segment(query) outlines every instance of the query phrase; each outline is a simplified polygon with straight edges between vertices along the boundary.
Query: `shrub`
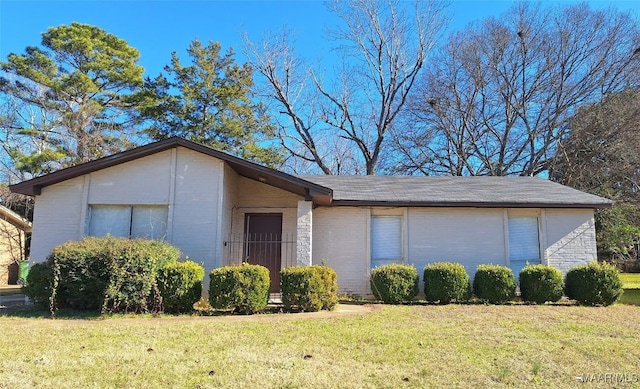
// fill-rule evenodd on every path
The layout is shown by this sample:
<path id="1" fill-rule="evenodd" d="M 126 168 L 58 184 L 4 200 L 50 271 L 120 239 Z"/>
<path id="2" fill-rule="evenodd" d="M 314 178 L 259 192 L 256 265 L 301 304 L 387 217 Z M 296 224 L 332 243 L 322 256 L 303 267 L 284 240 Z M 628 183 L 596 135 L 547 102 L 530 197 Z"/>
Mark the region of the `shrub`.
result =
<path id="1" fill-rule="evenodd" d="M 332 310 L 336 305 L 338 301 L 338 281 L 337 274 L 334 269 L 324 265 L 314 265 L 313 268 L 319 273 L 324 285 L 324 292 L 322 298 L 323 304 L 322 309 L 327 310 Z"/>
<path id="2" fill-rule="evenodd" d="M 159 310 L 161 305 L 156 283 L 157 271 L 166 264 L 176 261 L 180 254 L 179 250 L 165 242 L 139 239 L 116 238 L 112 237 L 96 238 L 91 237 L 78 242 L 69 242 L 54 248 L 47 261 L 53 272 L 53 298 L 52 311 L 57 307 L 66 307 L 76 309 L 99 309 L 103 312 L 145 312 Z"/>
<path id="3" fill-rule="evenodd" d="M 515 279 L 512 270 L 506 266 L 496 265 L 478 265 L 476 273 L 473 282 L 473 290 L 475 295 L 479 298 L 487 301 L 493 304 L 509 301 L 515 297 L 516 285 Z"/>
<path id="4" fill-rule="evenodd" d="M 553 302 L 559 301 L 563 294 L 563 285 L 562 274 L 559 270 L 549 266 L 540 264 L 536 265 L 528 265 L 519 273 L 520 287 L 522 300 L 541 304 L 548 301 Z"/>
<path id="5" fill-rule="evenodd" d="M 414 266 L 399 264 L 390 264 L 374 268 L 371 272 L 370 282 L 372 291 L 375 297 L 385 303 L 396 304 L 414 299 L 418 293 L 418 288 L 419 277 L 417 271 Z"/>
<path id="6" fill-rule="evenodd" d="M 210 273 L 209 296 L 210 303 L 213 308 L 218 309 L 231 310 L 235 312 L 250 314 L 258 312 L 266 308 L 269 296 L 270 283 L 269 270 L 263 266 L 244 263 L 238 266 L 228 266 L 215 269 Z"/>
<path id="7" fill-rule="evenodd" d="M 433 302 L 438 301 L 444 304 L 450 303 L 452 301 L 459 301 L 469 299 L 470 283 L 470 279 L 464 267 L 458 263 L 443 263 L 433 263 L 425 266 L 423 274 L 424 284 L 424 291 L 426 300 Z"/>
<path id="8" fill-rule="evenodd" d="M 591 262 L 585 265 L 574 267 L 567 272 L 565 282 L 565 292 L 568 297 L 586 305 L 602 305 L 607 306 L 616 302 L 622 294 L 622 284 L 617 269 L 613 266 L 606 263 Z"/>
<path id="9" fill-rule="evenodd" d="M 193 304 L 193 310 L 199 315 L 208 315 L 214 310 L 209 302 L 208 298 L 204 297 L 201 297 L 200 299 Z"/>
<path id="10" fill-rule="evenodd" d="M 303 311 L 310 311 L 314 312 L 323 309 L 333 309 L 337 302 L 337 276 L 334 270 L 326 266 L 316 266 L 299 266 L 286 268 L 280 272 L 281 282 L 282 301 L 286 310 L 290 311 L 296 309 Z"/>
<path id="11" fill-rule="evenodd" d="M 194 304 L 201 298 L 202 292 L 202 283 L 205 272 L 204 268 L 198 264 L 192 261 L 186 261 L 184 262 L 176 262 L 167 264 L 159 270 L 157 279 L 158 287 L 163 302 L 164 310 L 170 313 L 180 313 L 191 312 Z"/>
<path id="12" fill-rule="evenodd" d="M 44 307 L 49 307 L 51 292 L 53 274 L 51 268 L 47 262 L 43 262 L 41 263 L 34 263 L 31 267 L 26 280 L 26 285 L 21 286 L 22 293 L 29 297 L 34 304 Z"/>

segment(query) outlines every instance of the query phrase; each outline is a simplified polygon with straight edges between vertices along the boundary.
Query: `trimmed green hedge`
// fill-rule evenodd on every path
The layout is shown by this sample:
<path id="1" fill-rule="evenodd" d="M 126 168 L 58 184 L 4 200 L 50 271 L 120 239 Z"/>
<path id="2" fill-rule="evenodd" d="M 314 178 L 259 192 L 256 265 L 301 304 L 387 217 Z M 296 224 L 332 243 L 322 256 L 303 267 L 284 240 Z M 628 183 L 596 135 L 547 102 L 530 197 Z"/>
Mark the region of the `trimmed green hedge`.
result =
<path id="1" fill-rule="evenodd" d="M 619 299 L 623 292 L 622 285 L 617 269 L 613 266 L 606 263 L 591 262 L 585 265 L 574 267 L 567 272 L 565 280 L 565 292 L 568 298 L 575 300 L 581 304 L 590 305 L 602 305 L 607 306 L 613 304 Z"/>
<path id="2" fill-rule="evenodd" d="M 241 313 L 252 314 L 264 310 L 268 303 L 270 284 L 269 270 L 263 266 L 244 263 L 238 266 L 227 266 L 215 269 L 210 273 L 209 296 L 210 305 L 215 309 L 230 310 Z"/>
<path id="3" fill-rule="evenodd" d="M 290 311 L 296 309 L 302 311 L 309 311 L 314 312 L 323 309 L 329 310 L 334 308 L 337 303 L 338 297 L 338 293 L 337 275 L 334 270 L 326 266 L 313 265 L 315 266 L 299 266 L 286 268 L 280 272 L 281 283 L 282 301 L 286 310 Z"/>
<path id="4" fill-rule="evenodd" d="M 417 296 L 419 289 L 419 278 L 417 270 L 412 265 L 396 264 L 390 264 L 377 267 L 371 270 L 370 283 L 373 294 L 377 299 L 389 304 L 396 304 L 413 300 Z"/>
<path id="5" fill-rule="evenodd" d="M 84 310 L 99 310 L 103 313 L 124 312 L 156 312 L 161 310 L 161 299 L 156 283 L 156 276 L 159 269 L 168 263 L 175 262 L 180 255 L 180 251 L 166 242 L 138 239 L 115 238 L 110 236 L 99 238 L 91 237 L 75 242 L 69 242 L 54 248 L 46 261 L 52 270 L 52 313 L 57 308 L 68 308 Z"/>
<path id="6" fill-rule="evenodd" d="M 470 279 L 463 265 L 456 263 L 441 262 L 426 265 L 423 272 L 425 300 L 432 302 L 439 302 L 443 304 L 447 304 L 453 301 L 462 301 L 468 299 L 470 294 Z"/>
<path id="7" fill-rule="evenodd" d="M 193 311 L 193 304 L 201 298 L 202 292 L 202 283 L 205 273 L 204 267 L 192 261 L 186 261 L 180 262 L 169 263 L 159 270 L 157 278 L 158 288 L 162 297 L 164 310 L 169 313 L 184 313 Z"/>
<path id="8" fill-rule="evenodd" d="M 542 304 L 548 301 L 553 302 L 560 300 L 563 294 L 563 282 L 562 273 L 557 269 L 546 265 L 539 264 L 535 265 L 527 265 L 519 274 L 520 287 L 521 297 L 523 301 L 534 302 L 538 304 Z"/>
<path id="9" fill-rule="evenodd" d="M 493 304 L 506 302 L 511 300 L 515 297 L 516 285 L 515 279 L 512 270 L 506 266 L 498 265 L 492 265 L 484 264 L 478 266 L 473 282 L 473 290 L 475 295 L 480 299 L 485 300 Z"/>

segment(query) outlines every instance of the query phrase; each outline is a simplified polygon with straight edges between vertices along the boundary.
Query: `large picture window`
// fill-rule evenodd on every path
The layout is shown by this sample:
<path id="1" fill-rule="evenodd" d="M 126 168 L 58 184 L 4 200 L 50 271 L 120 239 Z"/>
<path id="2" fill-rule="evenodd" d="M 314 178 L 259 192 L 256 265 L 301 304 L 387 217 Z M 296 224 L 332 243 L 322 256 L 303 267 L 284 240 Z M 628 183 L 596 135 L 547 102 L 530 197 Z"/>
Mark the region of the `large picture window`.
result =
<path id="1" fill-rule="evenodd" d="M 108 234 L 112 236 L 123 237 L 153 239 L 161 240 L 166 238 L 167 229 L 168 207 L 160 205 L 90 205 L 89 210 L 88 236 L 104 236 Z"/>
<path id="2" fill-rule="evenodd" d="M 403 258 L 402 251 L 402 216 L 383 216 L 371 216 L 371 268 L 392 263 L 401 263 Z"/>
<path id="3" fill-rule="evenodd" d="M 518 277 L 521 270 L 528 264 L 540 264 L 541 262 L 538 220 L 538 216 L 531 216 L 509 215 L 508 223 L 509 233 L 509 256 L 510 266 L 515 276 Z"/>

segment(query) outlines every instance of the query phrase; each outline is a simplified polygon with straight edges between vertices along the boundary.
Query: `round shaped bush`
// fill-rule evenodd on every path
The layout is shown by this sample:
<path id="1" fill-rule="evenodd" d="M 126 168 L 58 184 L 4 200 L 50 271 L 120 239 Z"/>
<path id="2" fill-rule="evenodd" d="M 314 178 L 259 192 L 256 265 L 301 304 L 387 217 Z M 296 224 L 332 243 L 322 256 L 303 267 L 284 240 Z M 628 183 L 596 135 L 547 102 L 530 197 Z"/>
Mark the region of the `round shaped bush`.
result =
<path id="1" fill-rule="evenodd" d="M 202 290 L 202 282 L 205 272 L 204 268 L 198 264 L 192 261 L 169 263 L 159 270 L 157 278 L 158 289 L 163 300 L 164 311 L 171 313 L 180 313 L 191 312 L 193 309 L 193 304 L 201 298 Z"/>
<path id="2" fill-rule="evenodd" d="M 426 300 L 432 302 L 438 301 L 444 305 L 453 301 L 458 301 L 465 300 L 469 297 L 470 281 L 469 277 L 463 265 L 456 263 L 450 263 L 443 262 L 439 263 L 433 263 L 425 266 L 423 274 L 424 284 L 424 291 Z"/>
<path id="3" fill-rule="evenodd" d="M 244 263 L 243 265 L 227 266 L 212 270 L 210 274 L 209 293 L 209 300 L 212 307 L 216 309 L 227 309 L 241 313 L 250 314 L 258 312 L 265 309 L 268 303 L 270 284 L 270 280 L 269 269 L 263 266 Z"/>
<path id="4" fill-rule="evenodd" d="M 313 266 L 296 266 L 283 269 L 280 273 L 280 277 L 282 300 L 285 310 L 290 311 L 296 309 L 300 311 L 314 312 L 323 309 L 330 310 L 334 308 L 337 303 L 338 295 L 337 275 L 334 269 L 326 266 L 315 265 Z"/>
<path id="5" fill-rule="evenodd" d="M 548 301 L 553 302 L 559 301 L 563 294 L 563 289 L 562 274 L 559 270 L 547 265 L 537 264 L 539 265 L 528 265 L 519 273 L 520 287 L 522 300 L 542 304 Z"/>
<path id="6" fill-rule="evenodd" d="M 506 266 L 496 265 L 479 265 L 476 272 L 473 283 L 473 290 L 475 295 L 479 298 L 487 301 L 491 303 L 502 303 L 511 300 L 515 297 L 516 285 L 515 279 L 512 270 Z"/>
<path id="7" fill-rule="evenodd" d="M 390 264 L 374 268 L 371 272 L 370 284 L 373 294 L 377 299 L 389 304 L 396 304 L 412 300 L 417 296 L 419 289 L 418 283 L 419 277 L 416 268 L 410 265 L 394 264 Z"/>
<path id="8" fill-rule="evenodd" d="M 622 284 L 617 269 L 613 266 L 606 263 L 592 262 L 588 264 L 575 267 L 569 270 L 566 275 L 565 282 L 565 292 L 568 297 L 586 305 L 602 305 L 607 306 L 616 302 L 622 294 Z"/>

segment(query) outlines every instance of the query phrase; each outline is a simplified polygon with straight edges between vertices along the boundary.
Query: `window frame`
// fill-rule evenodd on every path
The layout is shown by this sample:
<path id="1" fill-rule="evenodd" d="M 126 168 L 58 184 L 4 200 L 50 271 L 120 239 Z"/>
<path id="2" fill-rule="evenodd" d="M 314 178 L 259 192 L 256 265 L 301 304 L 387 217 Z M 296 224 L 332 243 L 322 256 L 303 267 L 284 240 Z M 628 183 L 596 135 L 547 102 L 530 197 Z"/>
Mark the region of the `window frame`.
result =
<path id="1" fill-rule="evenodd" d="M 88 207 L 86 219 L 85 235 L 98 237 L 102 236 L 111 235 L 110 231 L 104 234 L 92 234 L 92 222 L 94 214 L 96 208 L 120 208 L 122 211 L 126 209 L 128 213 L 126 230 L 127 228 L 128 232 L 127 234 L 112 235 L 115 236 L 131 239 L 135 239 L 139 238 L 155 240 L 167 240 L 169 224 L 169 206 L 166 204 L 89 204 Z M 164 231 L 160 234 L 145 235 L 141 234 L 134 234 L 135 222 L 134 215 L 136 214 L 136 210 L 141 211 L 145 209 L 153 209 L 155 208 L 164 210 Z"/>
<path id="2" fill-rule="evenodd" d="M 393 263 L 398 263 L 402 264 L 406 263 L 406 225 L 405 225 L 407 218 L 405 209 L 372 209 L 369 216 L 369 229 L 368 238 L 369 242 L 368 246 L 369 252 L 369 256 L 368 271 L 371 271 L 374 267 L 374 262 L 376 262 L 375 267 Z M 382 219 L 385 218 L 399 219 L 398 243 L 399 255 L 397 258 L 374 258 L 374 243 L 373 239 L 374 227 L 374 220 L 378 218 Z"/>
<path id="3" fill-rule="evenodd" d="M 524 268 L 527 264 L 547 264 L 546 255 L 544 247 L 544 232 L 543 223 L 545 215 L 543 210 L 522 209 L 524 210 L 515 209 L 517 210 L 505 210 L 505 229 L 506 237 L 505 241 L 506 253 L 506 266 L 514 271 L 514 275 L 517 280 L 519 276 L 519 270 L 517 274 L 512 265 L 512 262 L 523 262 L 521 261 L 512 261 L 512 238 L 510 220 L 517 218 L 536 218 L 536 223 L 538 260 L 534 262 L 529 259 L 524 260 L 524 264 L 520 269 Z"/>

